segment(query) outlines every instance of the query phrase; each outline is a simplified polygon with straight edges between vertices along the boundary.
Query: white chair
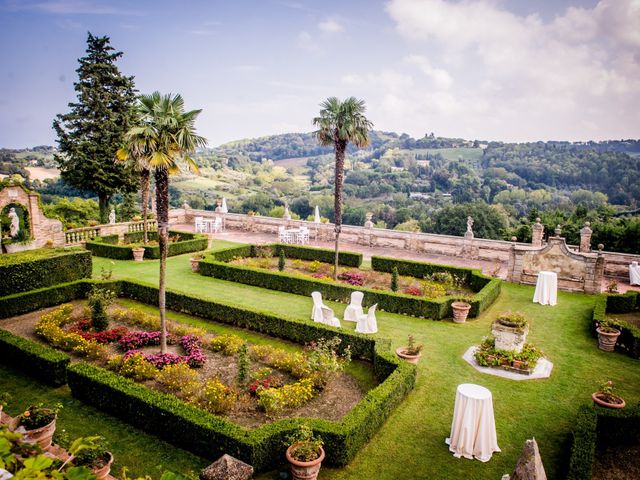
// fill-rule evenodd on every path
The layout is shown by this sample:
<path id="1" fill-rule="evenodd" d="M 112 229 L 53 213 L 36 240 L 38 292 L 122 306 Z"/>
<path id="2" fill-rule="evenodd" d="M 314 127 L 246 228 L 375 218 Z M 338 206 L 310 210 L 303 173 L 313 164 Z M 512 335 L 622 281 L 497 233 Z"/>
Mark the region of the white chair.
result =
<path id="1" fill-rule="evenodd" d="M 195 217 L 195 232 L 198 233 L 205 233 L 206 231 L 206 226 L 203 217 Z"/>
<path id="2" fill-rule="evenodd" d="M 357 322 L 360 316 L 364 314 L 362 304 L 364 293 L 359 291 L 354 291 L 351 295 L 350 304 L 346 308 L 344 312 L 344 320 L 347 321 Z"/>
<path id="3" fill-rule="evenodd" d="M 375 304 L 368 309 L 368 313 L 366 315 L 362 315 L 358 318 L 358 322 L 355 331 L 358 333 L 363 333 L 370 334 L 377 333 L 378 329 L 377 326 L 377 322 L 375 312 L 377 304 Z"/>
<path id="4" fill-rule="evenodd" d="M 309 241 L 309 232 L 308 228 L 304 227 L 301 227 L 299 231 L 296 234 L 296 242 L 299 244 L 307 244 Z"/>
<path id="5" fill-rule="evenodd" d="M 222 228 L 222 219 L 221 221 L 220 217 L 216 217 L 214 222 L 211 225 L 212 231 L 216 233 L 220 231 Z"/>
<path id="6" fill-rule="evenodd" d="M 292 238 L 290 232 L 287 231 L 284 226 L 279 226 L 278 228 L 279 242 L 282 243 L 291 243 Z"/>
<path id="7" fill-rule="evenodd" d="M 338 318 L 336 318 L 332 309 L 323 305 L 321 309 L 323 319 L 323 323 L 327 325 L 340 328 L 340 322 Z"/>
<path id="8" fill-rule="evenodd" d="M 317 291 L 311 293 L 313 301 L 313 305 L 311 314 L 311 318 L 316 322 L 323 323 L 322 307 L 326 307 L 323 303 L 321 293 Z"/>

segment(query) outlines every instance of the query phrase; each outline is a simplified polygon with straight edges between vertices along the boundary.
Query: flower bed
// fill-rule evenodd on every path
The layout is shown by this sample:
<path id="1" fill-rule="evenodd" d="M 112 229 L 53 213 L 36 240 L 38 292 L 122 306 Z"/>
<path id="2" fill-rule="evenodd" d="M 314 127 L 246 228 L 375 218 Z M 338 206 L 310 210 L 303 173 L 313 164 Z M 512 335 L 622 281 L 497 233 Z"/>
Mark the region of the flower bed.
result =
<path id="1" fill-rule="evenodd" d="M 145 247 L 144 258 L 149 259 L 156 259 L 160 257 L 160 251 L 157 242 L 157 232 L 149 232 L 149 238 L 150 242 L 146 245 L 142 244 L 143 235 L 142 232 L 133 232 L 125 234 L 124 239 L 124 243 L 119 244 L 116 235 L 104 237 L 97 237 L 90 241 L 86 242 L 85 247 L 92 252 L 93 255 L 122 260 L 128 260 L 133 259 L 132 248 Z M 208 237 L 205 235 L 179 231 L 169 231 L 170 239 L 168 251 L 168 256 L 172 256 L 204 250 L 208 247 Z"/>
<path id="2" fill-rule="evenodd" d="M 495 340 L 491 337 L 486 337 L 476 350 L 474 356 L 479 365 L 489 367 L 501 368 L 514 371 L 518 373 L 531 374 L 535 368 L 539 359 L 543 357 L 544 353 L 531 344 L 525 344 L 521 352 L 517 352 L 495 349 Z"/>

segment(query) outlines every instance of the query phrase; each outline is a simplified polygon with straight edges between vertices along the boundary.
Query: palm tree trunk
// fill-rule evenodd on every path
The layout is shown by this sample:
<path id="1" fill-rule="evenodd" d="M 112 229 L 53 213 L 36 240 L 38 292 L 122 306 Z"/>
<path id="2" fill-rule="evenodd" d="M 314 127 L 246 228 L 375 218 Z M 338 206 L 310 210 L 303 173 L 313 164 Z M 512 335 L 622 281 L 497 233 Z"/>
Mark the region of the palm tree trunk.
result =
<path id="1" fill-rule="evenodd" d="M 158 231 L 158 240 L 160 252 L 159 293 L 159 303 L 161 334 L 161 353 L 166 353 L 167 349 L 166 332 L 166 264 L 168 249 L 168 230 L 169 184 L 168 171 L 164 168 L 157 168 L 155 172 L 156 188 L 156 200 Z"/>
<path id="2" fill-rule="evenodd" d="M 335 143 L 335 174 L 334 197 L 335 229 L 335 257 L 333 273 L 333 279 L 337 281 L 338 272 L 339 250 L 339 239 L 341 231 L 342 221 L 342 192 L 344 173 L 345 150 L 347 142 L 342 140 L 337 140 Z"/>
<path id="3" fill-rule="evenodd" d="M 140 173 L 141 179 L 142 212 L 143 222 L 143 241 L 145 245 L 148 243 L 148 228 L 147 219 L 149 198 L 150 188 L 150 172 L 148 168 L 143 168 Z"/>

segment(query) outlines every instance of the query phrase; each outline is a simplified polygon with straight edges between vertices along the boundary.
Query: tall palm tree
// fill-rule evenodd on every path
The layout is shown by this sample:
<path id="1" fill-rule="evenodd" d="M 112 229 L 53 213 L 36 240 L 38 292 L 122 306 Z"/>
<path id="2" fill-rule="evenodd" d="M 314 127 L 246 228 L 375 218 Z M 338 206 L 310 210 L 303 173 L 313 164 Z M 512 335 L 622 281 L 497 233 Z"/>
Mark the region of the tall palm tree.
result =
<path id="1" fill-rule="evenodd" d="M 339 243 L 342 221 L 342 191 L 344 175 L 344 165 L 346 148 L 350 141 L 359 148 L 366 147 L 369 143 L 368 131 L 374 126 L 364 115 L 365 109 L 365 101 L 350 97 L 342 101 L 335 97 L 330 97 L 321 104 L 320 116 L 313 118 L 313 124 L 319 129 L 314 132 L 320 144 L 324 146 L 333 146 L 335 154 L 334 210 L 335 214 L 335 260 L 333 274 L 333 278 L 337 280 L 338 270 Z"/>
<path id="2" fill-rule="evenodd" d="M 156 186 L 156 200 L 158 231 L 158 239 L 160 252 L 159 305 L 161 328 L 161 352 L 166 353 L 166 261 L 168 250 L 169 174 L 179 172 L 179 161 L 185 162 L 191 170 L 197 171 L 197 166 L 189 154 L 199 147 L 205 146 L 207 142 L 205 138 L 196 134 L 195 121 L 201 110 L 185 111 L 183 98 L 179 95 L 161 95 L 158 91 L 150 95 L 141 95 L 137 109 L 140 120 L 138 125 L 131 128 L 126 135 L 127 141 L 134 146 L 133 151 L 143 152 L 143 161 L 154 174 Z"/>

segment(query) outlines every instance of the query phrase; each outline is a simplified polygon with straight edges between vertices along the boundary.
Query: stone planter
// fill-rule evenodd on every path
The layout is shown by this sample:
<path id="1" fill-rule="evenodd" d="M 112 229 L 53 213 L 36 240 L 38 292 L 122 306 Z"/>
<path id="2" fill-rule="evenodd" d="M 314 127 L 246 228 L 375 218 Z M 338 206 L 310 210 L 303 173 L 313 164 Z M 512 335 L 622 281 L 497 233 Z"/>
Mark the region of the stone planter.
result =
<path id="1" fill-rule="evenodd" d="M 527 324 L 523 327 L 510 327 L 502 324 L 495 320 L 492 324 L 491 334 L 495 337 L 495 350 L 502 350 L 511 351 L 519 353 L 521 352 L 526 341 L 526 338 L 529 331 L 529 327 Z"/>
<path id="2" fill-rule="evenodd" d="M 626 406 L 625 400 L 620 397 L 614 395 L 615 399 L 616 399 L 616 403 L 610 402 L 603 398 L 604 393 L 600 392 L 596 392 L 592 394 L 592 398 L 595 404 L 605 408 L 620 409 Z"/>
<path id="3" fill-rule="evenodd" d="M 453 313 L 453 321 L 456 323 L 464 323 L 472 306 L 469 303 L 461 301 L 456 301 L 452 302 L 451 306 Z"/>
<path id="4" fill-rule="evenodd" d="M 145 250 L 145 248 L 133 248 L 132 251 L 134 259 L 134 261 L 141 262 L 143 261 L 144 254 Z"/>
<path id="5" fill-rule="evenodd" d="M 406 353 L 405 353 L 407 349 L 406 347 L 400 347 L 395 350 L 397 356 L 401 358 L 410 363 L 417 364 L 418 364 L 419 361 L 421 357 L 421 352 L 416 355 L 410 355 Z"/>
<path id="6" fill-rule="evenodd" d="M 199 264 L 201 260 L 202 259 L 196 258 L 191 258 L 190 261 L 191 265 L 191 269 L 193 272 L 197 272 L 199 269 Z"/>
<path id="7" fill-rule="evenodd" d="M 308 462 L 302 462 L 291 457 L 290 453 L 295 445 L 291 445 L 287 450 L 286 455 L 287 460 L 290 464 L 290 469 L 293 480 L 316 480 L 318 476 L 321 467 L 321 463 L 325 456 L 324 450 L 320 446 L 320 456 L 315 460 Z"/>
<path id="8" fill-rule="evenodd" d="M 111 466 L 114 460 L 111 452 L 107 452 L 109 459 L 107 463 L 103 467 L 96 469 L 92 469 L 92 473 L 96 476 L 96 480 L 104 480 L 108 478 L 110 471 Z"/>
<path id="9" fill-rule="evenodd" d="M 613 332 L 609 332 L 603 331 L 599 328 L 597 329 L 598 337 L 598 343 L 599 349 L 609 352 L 615 351 L 614 350 L 617 340 L 621 333 L 620 331 L 616 330 Z"/>
<path id="10" fill-rule="evenodd" d="M 9 243 L 4 245 L 7 253 L 16 253 L 20 252 L 35 249 L 39 247 L 35 241 L 31 241 L 24 243 Z"/>
<path id="11" fill-rule="evenodd" d="M 56 417 L 48 424 L 39 428 L 29 430 L 25 429 L 25 433 L 23 435 L 24 441 L 31 443 L 36 443 L 44 450 L 48 450 L 52 444 L 52 439 L 56 429 Z M 20 417 L 16 416 L 10 430 L 17 430 L 19 427 Z"/>

